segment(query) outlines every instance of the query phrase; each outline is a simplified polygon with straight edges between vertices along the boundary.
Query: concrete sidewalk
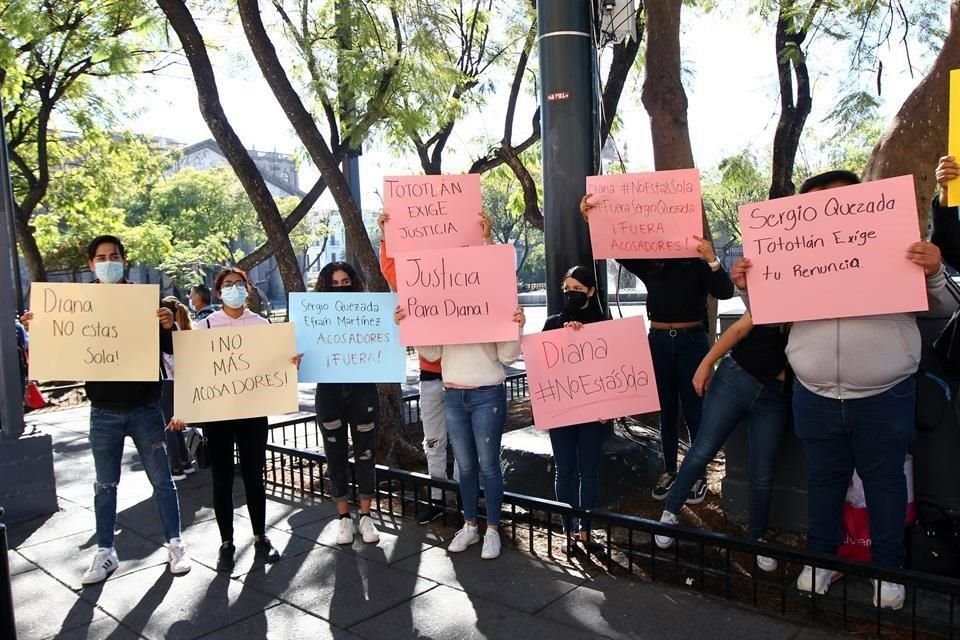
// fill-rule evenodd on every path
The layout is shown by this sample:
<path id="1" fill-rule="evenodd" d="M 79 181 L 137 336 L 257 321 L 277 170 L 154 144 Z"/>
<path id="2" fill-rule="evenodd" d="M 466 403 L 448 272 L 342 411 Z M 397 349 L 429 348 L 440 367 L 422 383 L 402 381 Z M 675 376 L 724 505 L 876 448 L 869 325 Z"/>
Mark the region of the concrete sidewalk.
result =
<path id="1" fill-rule="evenodd" d="M 119 494 L 119 519 L 116 546 L 122 564 L 107 582 L 81 590 L 79 581 L 94 552 L 93 465 L 86 438 L 88 409 L 77 408 L 33 415 L 31 421 L 53 436 L 60 511 L 51 517 L 12 526 L 10 556 L 19 640 L 103 638 L 193 639 L 326 638 L 520 638 L 557 640 L 598 637 L 622 639 L 721 638 L 815 639 L 835 636 L 694 595 L 546 561 L 505 546 L 501 559 L 481 561 L 479 544 L 456 556 L 448 555 L 444 547 L 455 531 L 385 516 L 379 519 L 380 545 L 336 546 L 333 503 L 270 496 L 267 506 L 268 534 L 284 558 L 272 566 L 255 565 L 242 495 L 238 495 L 236 515 L 237 565 L 231 576 L 214 571 L 219 538 L 210 501 L 210 476 L 202 471 L 179 483 L 184 536 L 195 567 L 186 576 L 174 577 L 168 573 L 160 523 L 148 483 L 132 444 L 128 444 Z"/>

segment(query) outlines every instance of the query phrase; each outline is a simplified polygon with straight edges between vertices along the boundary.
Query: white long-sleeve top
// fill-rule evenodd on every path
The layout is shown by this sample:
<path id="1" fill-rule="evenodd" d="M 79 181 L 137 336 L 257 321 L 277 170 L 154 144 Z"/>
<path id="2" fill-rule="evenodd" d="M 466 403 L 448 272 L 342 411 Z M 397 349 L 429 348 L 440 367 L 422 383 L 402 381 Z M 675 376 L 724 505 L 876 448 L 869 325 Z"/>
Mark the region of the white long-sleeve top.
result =
<path id="1" fill-rule="evenodd" d="M 509 342 L 415 347 L 421 357 L 431 362 L 442 359 L 443 364 L 442 375 L 444 383 L 455 387 L 470 388 L 500 384 L 506 379 L 503 365 L 509 365 L 516 361 L 521 354 L 520 341 Z"/>

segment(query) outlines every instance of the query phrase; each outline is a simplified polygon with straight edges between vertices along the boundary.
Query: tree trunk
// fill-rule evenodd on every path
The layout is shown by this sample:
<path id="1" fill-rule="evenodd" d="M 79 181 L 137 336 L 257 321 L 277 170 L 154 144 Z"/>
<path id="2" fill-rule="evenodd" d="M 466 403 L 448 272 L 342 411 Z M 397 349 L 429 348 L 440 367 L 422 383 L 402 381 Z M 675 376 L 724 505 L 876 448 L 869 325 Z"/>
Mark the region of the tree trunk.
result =
<path id="1" fill-rule="evenodd" d="M 30 224 L 26 222 L 19 206 L 14 204 L 14 223 L 16 235 L 16 240 L 19 244 L 24 263 L 29 274 L 31 282 L 45 282 L 48 278 L 42 255 L 39 249 Z"/>
<path id="2" fill-rule="evenodd" d="M 655 169 L 660 170 L 690 168 L 694 166 L 687 116 L 688 101 L 681 81 L 681 65 L 680 32 L 682 0 L 661 0 L 657 2 L 645 3 L 647 40 L 646 74 L 642 89 L 641 100 L 650 118 Z"/>
<path id="3" fill-rule="evenodd" d="M 304 146 L 326 182 L 338 207 L 349 242 L 356 254 L 371 291 L 385 292 L 389 290 L 387 283 L 380 270 L 379 263 L 362 220 L 362 216 L 338 163 L 318 127 L 289 80 L 263 24 L 257 0 L 238 0 L 238 6 L 244 31 L 251 49 L 264 77 Z"/>
<path id="4" fill-rule="evenodd" d="M 864 171 L 864 180 L 874 180 L 908 174 L 914 174 L 921 235 L 926 236 L 929 213 L 929 204 L 936 186 L 934 172 L 937 160 L 946 152 L 946 133 L 948 126 L 949 75 L 951 69 L 960 67 L 960 0 L 950 2 L 950 28 L 941 51 L 927 75 L 909 95 L 873 150 Z"/>
<path id="5" fill-rule="evenodd" d="M 379 400 L 379 442 L 378 447 L 384 454 L 386 464 L 406 469 L 423 466 L 426 462 L 424 454 L 421 448 L 410 443 L 404 436 L 404 429 L 405 421 L 403 415 L 402 388 L 400 384 L 378 384 Z"/>
<path id="6" fill-rule="evenodd" d="M 659 171 L 694 167 L 687 115 L 688 102 L 681 80 L 680 24 L 683 0 L 663 0 L 645 3 L 647 35 L 646 75 L 642 88 L 641 100 L 650 117 L 655 168 Z M 712 345 L 716 335 L 717 300 L 710 295 L 707 306 L 708 338 Z M 712 236 L 704 208 L 703 215 L 704 237 L 712 241 Z"/>
<path id="7" fill-rule="evenodd" d="M 792 2 L 784 0 L 781 5 L 776 28 L 776 57 L 780 94 L 781 109 L 773 144 L 772 173 L 769 195 L 772 199 L 794 194 L 793 174 L 796 155 L 804 125 L 812 107 L 809 78 L 805 53 L 801 47 L 806 35 L 805 27 L 799 25 Z M 794 75 L 796 79 L 796 102 L 794 98 Z"/>
<path id="8" fill-rule="evenodd" d="M 275 201 L 258 169 L 229 122 L 221 105 L 215 78 L 202 36 L 191 14 L 182 0 L 157 0 L 158 5 L 164 13 L 180 41 L 192 70 L 197 90 L 200 112 L 213 136 L 241 183 L 256 212 L 276 258 L 284 286 L 287 291 L 304 291 L 305 287 L 296 254 L 291 244 L 281 215 Z"/>

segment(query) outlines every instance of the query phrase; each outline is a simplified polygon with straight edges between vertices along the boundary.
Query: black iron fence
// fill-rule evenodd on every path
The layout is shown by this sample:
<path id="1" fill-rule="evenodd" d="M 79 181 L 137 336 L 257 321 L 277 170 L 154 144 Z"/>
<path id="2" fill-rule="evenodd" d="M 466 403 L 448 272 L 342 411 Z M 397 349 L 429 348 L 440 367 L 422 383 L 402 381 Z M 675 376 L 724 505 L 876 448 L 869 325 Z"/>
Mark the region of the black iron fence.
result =
<path id="1" fill-rule="evenodd" d="M 816 555 L 779 545 L 753 542 L 707 531 L 668 525 L 644 518 L 600 510 L 587 511 L 552 501 L 508 492 L 504 494 L 501 536 L 534 555 L 560 556 L 555 540 L 561 539 L 560 517 L 589 515 L 593 524 L 593 546 L 589 559 L 612 573 L 680 587 L 780 616 L 858 634 L 916 638 L 935 637 L 956 638 L 960 633 L 956 615 L 960 581 L 906 570 L 890 570 L 842 560 L 834 556 Z M 457 485 L 421 474 L 378 465 L 377 510 L 399 516 L 412 516 L 434 487 L 442 491 L 443 525 L 460 526 L 456 504 Z M 267 446 L 266 483 L 280 492 L 330 497 L 323 473 L 325 458 L 320 452 L 272 443 Z M 796 577 L 805 564 L 845 575 L 826 595 L 803 595 L 795 588 Z M 906 585 L 906 604 L 899 612 L 874 606 L 871 579 Z M 778 568 L 769 574 L 758 569 L 757 555 L 777 559 Z M 656 535 L 666 535 L 677 540 L 671 550 L 660 549 L 655 542 Z"/>

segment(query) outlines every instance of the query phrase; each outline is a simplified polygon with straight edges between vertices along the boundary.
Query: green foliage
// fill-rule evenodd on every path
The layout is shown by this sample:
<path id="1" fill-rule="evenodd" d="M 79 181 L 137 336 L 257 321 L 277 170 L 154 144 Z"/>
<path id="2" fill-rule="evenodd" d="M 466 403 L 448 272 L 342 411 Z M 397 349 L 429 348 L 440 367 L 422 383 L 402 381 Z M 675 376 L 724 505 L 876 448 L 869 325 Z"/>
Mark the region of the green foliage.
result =
<path id="1" fill-rule="evenodd" d="M 517 180 L 508 167 L 501 166 L 486 173 L 482 182 L 482 192 L 483 210 L 492 219 L 494 240 L 498 243 L 512 243 L 517 249 L 518 257 L 517 277 L 522 282 L 543 282 L 545 275 L 545 260 L 543 232 L 531 225 L 524 217 L 524 204 L 522 190 Z M 542 188 L 539 159 L 539 146 L 534 152 L 526 154 L 526 165 L 533 175 L 538 185 L 538 190 Z"/>
<path id="2" fill-rule="evenodd" d="M 707 219 L 718 240 L 725 244 L 717 246 L 729 246 L 741 241 L 738 208 L 741 204 L 766 200 L 769 188 L 769 168 L 758 166 L 758 161 L 751 150 L 747 149 L 720 162 L 716 170 L 705 172 L 702 188 L 704 205 L 706 209 Z"/>

